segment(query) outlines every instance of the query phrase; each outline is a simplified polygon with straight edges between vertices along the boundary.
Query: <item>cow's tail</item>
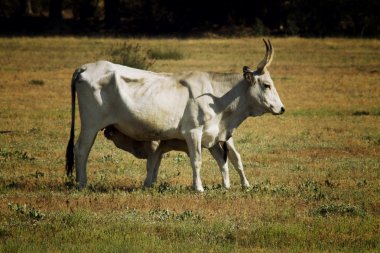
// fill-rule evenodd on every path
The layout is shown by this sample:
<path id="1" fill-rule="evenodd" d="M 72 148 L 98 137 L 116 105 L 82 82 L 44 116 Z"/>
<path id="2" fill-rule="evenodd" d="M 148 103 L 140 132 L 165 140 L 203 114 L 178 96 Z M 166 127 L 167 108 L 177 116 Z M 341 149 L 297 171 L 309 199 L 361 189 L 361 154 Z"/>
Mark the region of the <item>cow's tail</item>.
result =
<path id="1" fill-rule="evenodd" d="M 68 177 L 71 177 L 73 172 L 74 162 L 74 142 L 75 134 L 74 136 L 75 128 L 75 111 L 76 89 L 75 84 L 77 81 L 81 73 L 85 71 L 85 69 L 83 68 L 78 68 L 73 74 L 71 83 L 72 113 L 71 123 L 70 138 L 67 146 L 66 153 L 66 173 Z"/>

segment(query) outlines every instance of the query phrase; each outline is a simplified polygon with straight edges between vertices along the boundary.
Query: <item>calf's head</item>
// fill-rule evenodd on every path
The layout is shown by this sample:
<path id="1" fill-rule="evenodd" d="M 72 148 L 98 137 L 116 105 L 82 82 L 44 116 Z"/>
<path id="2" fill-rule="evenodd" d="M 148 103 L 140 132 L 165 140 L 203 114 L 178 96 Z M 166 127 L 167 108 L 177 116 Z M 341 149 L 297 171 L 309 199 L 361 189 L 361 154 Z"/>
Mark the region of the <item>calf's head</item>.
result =
<path id="1" fill-rule="evenodd" d="M 252 70 L 246 66 L 243 68 L 243 72 L 245 80 L 250 83 L 249 93 L 252 98 L 253 105 L 252 106 L 252 115 L 257 116 L 267 112 L 271 113 L 275 115 L 279 115 L 285 112 L 285 109 L 277 92 L 273 81 L 267 68 L 270 64 L 273 58 L 274 52 L 273 48 L 269 40 L 267 41 L 263 40 L 265 44 L 266 48 L 266 53 L 263 60 L 259 63 L 256 70 Z"/>

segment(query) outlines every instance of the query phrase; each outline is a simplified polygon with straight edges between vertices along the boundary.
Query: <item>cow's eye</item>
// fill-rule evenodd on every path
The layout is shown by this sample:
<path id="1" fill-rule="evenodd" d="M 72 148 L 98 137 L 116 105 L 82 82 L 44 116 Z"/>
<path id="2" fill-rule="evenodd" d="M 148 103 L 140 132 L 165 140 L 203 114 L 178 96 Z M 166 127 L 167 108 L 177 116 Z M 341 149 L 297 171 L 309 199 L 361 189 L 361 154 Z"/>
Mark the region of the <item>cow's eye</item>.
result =
<path id="1" fill-rule="evenodd" d="M 270 89 L 272 87 L 268 84 L 264 84 L 266 83 L 263 84 L 265 89 Z"/>

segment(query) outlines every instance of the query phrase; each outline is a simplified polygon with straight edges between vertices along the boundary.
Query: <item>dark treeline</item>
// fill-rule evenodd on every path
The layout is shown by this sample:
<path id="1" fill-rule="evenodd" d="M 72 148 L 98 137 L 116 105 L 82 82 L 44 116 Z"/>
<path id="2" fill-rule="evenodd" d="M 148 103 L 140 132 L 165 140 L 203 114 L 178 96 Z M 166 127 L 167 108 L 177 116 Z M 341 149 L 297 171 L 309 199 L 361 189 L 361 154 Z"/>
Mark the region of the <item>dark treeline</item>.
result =
<path id="1" fill-rule="evenodd" d="M 242 35 L 292 35 L 322 37 L 327 36 L 380 37 L 380 0 L 260 0 L 235 0 L 231 1 L 209 0 L 78 0 L 0 0 L 0 34 L 7 35 L 73 34 L 90 35 L 193 35 L 211 33 L 227 36 Z"/>

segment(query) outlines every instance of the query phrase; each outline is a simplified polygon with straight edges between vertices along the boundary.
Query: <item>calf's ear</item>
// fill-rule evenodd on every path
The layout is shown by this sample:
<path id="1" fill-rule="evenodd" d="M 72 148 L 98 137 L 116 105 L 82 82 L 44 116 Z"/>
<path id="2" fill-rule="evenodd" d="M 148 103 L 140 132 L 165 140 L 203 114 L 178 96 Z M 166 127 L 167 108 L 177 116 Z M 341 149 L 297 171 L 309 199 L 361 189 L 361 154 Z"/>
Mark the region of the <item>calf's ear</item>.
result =
<path id="1" fill-rule="evenodd" d="M 243 68 L 243 75 L 245 79 L 246 80 L 253 85 L 255 84 L 254 72 L 249 68 L 250 67 L 245 66 Z"/>

